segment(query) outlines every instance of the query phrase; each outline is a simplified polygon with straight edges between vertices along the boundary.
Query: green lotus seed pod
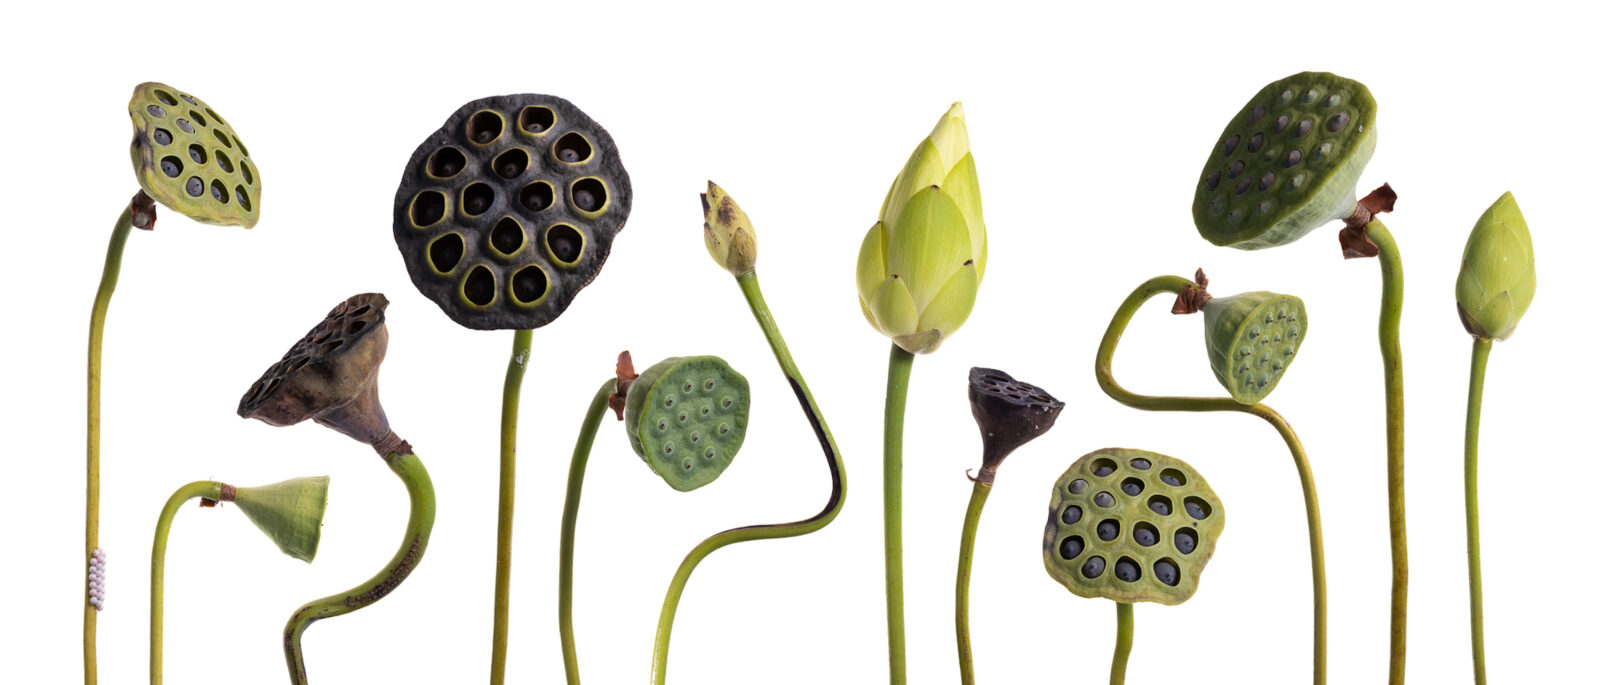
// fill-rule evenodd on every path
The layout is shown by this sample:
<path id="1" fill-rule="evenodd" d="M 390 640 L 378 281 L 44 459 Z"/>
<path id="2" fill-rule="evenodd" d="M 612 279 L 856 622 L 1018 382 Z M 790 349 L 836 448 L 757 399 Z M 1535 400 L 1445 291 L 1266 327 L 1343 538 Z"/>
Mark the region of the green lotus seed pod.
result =
<path id="1" fill-rule="evenodd" d="M 648 368 L 628 387 L 625 412 L 625 425 L 632 448 L 652 470 L 677 491 L 690 491 L 714 481 L 735 457 L 745 437 L 750 407 L 749 385 L 746 379 L 719 357 L 710 356 L 668 358 Z"/>
<path id="2" fill-rule="evenodd" d="M 1200 175 L 1191 212 L 1201 235 L 1213 244 L 1251 250 L 1291 243 L 1319 226 L 1350 216 L 1356 209 L 1355 187 L 1361 173 L 1374 151 L 1376 102 L 1364 84 L 1329 73 L 1303 72 L 1270 84 L 1253 97 L 1226 126 Z"/>
<path id="3" fill-rule="evenodd" d="M 1467 241 L 1456 287 L 1458 314 L 1469 333 L 1484 339 L 1506 339 L 1513 333 L 1530 304 L 1536 289 L 1533 246 L 1527 224 L 1512 194 L 1507 191 L 1479 218 Z"/>
<path id="4" fill-rule="evenodd" d="M 1206 346 L 1212 370 L 1234 400 L 1242 404 L 1255 404 L 1266 398 L 1294 359 L 1307 329 L 1307 317 L 1303 301 L 1296 297 L 1263 291 L 1256 291 L 1233 296 L 1212 298 L 1204 305 Z"/>
<path id="5" fill-rule="evenodd" d="M 415 150 L 407 165 L 393 203 L 393 233 L 414 285 L 460 325 L 476 329 L 535 329 L 555 320 L 570 304 L 576 294 L 598 274 L 631 209 L 632 192 L 629 177 L 608 132 L 567 100 L 547 95 L 523 94 L 478 99 L 462 106 Z"/>
<path id="6" fill-rule="evenodd" d="M 271 539 L 287 555 L 309 563 L 316 555 L 325 508 L 329 477 L 322 476 L 292 479 L 264 486 L 236 488 L 233 501 L 251 522 Z"/>
<path id="7" fill-rule="evenodd" d="M 202 223 L 254 227 L 259 217 L 260 179 L 246 147 L 226 121 L 198 97 L 160 83 L 148 82 L 136 86 L 128 107 L 135 131 L 130 151 L 137 180 L 146 194 L 172 209 Z"/>
<path id="8" fill-rule="evenodd" d="M 1172 457 L 1136 449 L 1107 448 L 1084 455 L 1063 473 L 1054 486 L 1043 541 L 1043 558 L 1048 573 L 1075 594 L 1088 598 L 1106 598 L 1125 603 L 1147 601 L 1170 605 L 1182 603 L 1195 593 L 1203 568 L 1212 555 L 1226 520 L 1221 501 L 1192 466 Z"/>

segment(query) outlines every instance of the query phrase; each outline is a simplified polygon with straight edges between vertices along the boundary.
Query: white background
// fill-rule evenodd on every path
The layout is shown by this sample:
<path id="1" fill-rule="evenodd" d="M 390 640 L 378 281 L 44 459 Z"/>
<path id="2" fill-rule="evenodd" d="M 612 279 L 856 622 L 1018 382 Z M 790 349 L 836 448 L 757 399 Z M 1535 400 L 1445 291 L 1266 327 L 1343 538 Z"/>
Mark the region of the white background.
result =
<path id="1" fill-rule="evenodd" d="M 1477 217 L 1503 190 L 1515 191 L 1537 242 L 1540 294 L 1515 338 L 1494 348 L 1486 394 L 1481 475 L 1490 669 L 1501 682 L 1576 682 L 1593 666 L 1593 458 L 1593 138 L 1598 106 L 1591 20 L 1520 2 L 1498 8 L 1352 5 L 1150 7 L 808 3 L 800 10 L 753 4 L 436 3 L 352 9 L 326 2 L 254 6 L 123 3 L 100 8 L 29 2 L 7 10 L 5 135 L 4 328 L 5 547 L 0 656 L 11 682 L 71 682 L 79 677 L 84 332 L 111 224 L 137 187 L 128 167 L 126 101 L 134 84 L 155 79 L 201 95 L 238 128 L 264 178 L 263 219 L 253 231 L 199 225 L 163 208 L 156 232 L 133 234 L 106 333 L 102 543 L 110 553 L 109 608 L 99 617 L 100 674 L 110 684 L 145 678 L 148 548 L 158 508 L 179 484 L 209 477 L 249 486 L 307 474 L 333 476 L 321 552 L 311 567 L 281 556 L 233 510 L 183 510 L 168 551 L 167 682 L 281 682 L 280 627 L 295 606 L 366 580 L 395 550 L 407 499 L 370 449 L 311 423 L 281 430 L 234 416 L 237 400 L 259 373 L 346 295 L 381 290 L 393 301 L 382 397 L 392 421 L 432 469 L 440 511 L 425 562 L 400 590 L 372 608 L 315 625 L 305 637 L 310 672 L 318 683 L 482 681 L 489 650 L 499 395 L 512 335 L 461 329 L 412 288 L 389 233 L 393 189 L 413 148 L 463 102 L 486 95 L 535 91 L 566 96 L 611 131 L 633 178 L 635 209 L 604 271 L 559 321 L 537 332 L 523 401 L 510 681 L 555 682 L 562 678 L 555 617 L 556 543 L 568 457 L 586 402 L 624 347 L 644 366 L 666 355 L 718 353 L 750 377 L 756 402 L 743 454 L 718 483 L 687 495 L 671 491 L 636 460 L 616 423 L 605 424 L 591 463 L 579 534 L 576 629 L 585 674 L 592 683 L 644 681 L 660 598 L 682 554 L 707 535 L 732 526 L 806 518 L 826 500 L 826 469 L 734 283 L 704 255 L 697 195 L 710 177 L 731 191 L 758 226 L 765 293 L 844 451 L 852 490 L 837 523 L 810 537 L 739 545 L 714 554 L 694 575 L 679 613 L 669 672 L 676 683 L 880 682 L 884 676 L 879 453 L 886 342 L 861 319 L 852 282 L 858 244 L 901 164 L 952 101 L 964 100 L 993 242 L 987 279 L 967 326 L 914 368 L 904 471 L 910 675 L 918 683 L 956 682 L 951 596 L 959 528 L 980 446 L 964 393 L 968 366 L 995 366 L 1049 389 L 1070 407 L 1054 431 L 1008 460 L 982 522 L 972 593 L 976 670 L 988 683 L 1093 682 L 1105 677 L 1115 631 L 1112 603 L 1074 597 L 1043 572 L 1038 545 L 1052 481 L 1077 456 L 1101 446 L 1137 446 L 1196 464 L 1227 503 L 1229 525 L 1197 595 L 1182 607 L 1140 606 L 1130 682 L 1299 683 L 1308 671 L 1311 607 L 1301 499 L 1288 455 L 1266 424 L 1245 416 L 1149 414 L 1115 404 L 1096 389 L 1090 360 L 1116 304 L 1144 278 L 1206 267 L 1218 295 L 1262 288 L 1301 295 L 1316 322 L 1292 373 L 1269 400 L 1298 428 L 1314 460 L 1326 525 L 1334 683 L 1378 683 L 1385 670 L 1389 579 L 1375 260 L 1340 260 L 1334 226 L 1267 253 L 1213 248 L 1195 233 L 1188 214 L 1195 177 L 1223 124 L 1263 84 L 1299 70 L 1329 70 L 1364 81 L 1380 101 L 1381 142 L 1361 189 L 1391 181 L 1401 197 L 1389 224 L 1404 252 L 1413 683 L 1469 679 L 1460 437 L 1470 342 L 1454 314 L 1453 287 L 1463 242 Z M 1219 393 L 1203 354 L 1200 317 L 1171 318 L 1161 297 L 1130 326 L 1116 370 L 1131 390 L 1173 394 Z M 693 314 L 650 306 L 663 292 L 696 299 Z"/>

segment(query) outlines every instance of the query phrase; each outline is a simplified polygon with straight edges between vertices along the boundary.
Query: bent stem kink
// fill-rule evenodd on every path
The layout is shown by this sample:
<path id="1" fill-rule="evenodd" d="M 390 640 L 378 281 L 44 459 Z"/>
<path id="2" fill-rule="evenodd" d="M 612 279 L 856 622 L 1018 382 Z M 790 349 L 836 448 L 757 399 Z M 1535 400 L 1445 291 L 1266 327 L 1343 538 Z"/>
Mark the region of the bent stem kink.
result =
<path id="1" fill-rule="evenodd" d="M 1471 636 L 1475 681 L 1479 685 L 1487 683 L 1483 621 L 1482 577 L 1480 563 L 1480 543 L 1478 519 L 1478 492 L 1477 482 L 1478 448 L 1483 383 L 1493 340 L 1474 337 L 1466 418 L 1464 463 L 1468 569 L 1469 575 Z"/>
<path id="2" fill-rule="evenodd" d="M 963 685 L 971 685 L 975 682 L 969 626 L 968 590 L 970 585 L 971 563 L 974 552 L 978 524 L 983 508 L 993 486 L 980 479 L 974 479 L 972 492 L 963 525 L 958 562 L 956 589 L 956 631 L 960 672 Z"/>
<path id="3" fill-rule="evenodd" d="M 182 506 L 191 499 L 204 498 L 211 500 L 221 500 L 224 484 L 216 481 L 197 481 L 182 486 L 166 502 L 161 512 L 156 526 L 151 556 L 150 631 L 149 676 L 152 685 L 160 685 L 163 678 L 164 593 L 164 560 L 172 521 Z"/>
<path id="4" fill-rule="evenodd" d="M 1143 283 L 1126 298 L 1113 317 L 1103 337 L 1096 357 L 1096 378 L 1102 390 L 1113 399 L 1128 406 L 1149 411 L 1185 411 L 1202 412 L 1235 411 L 1254 415 L 1266 421 L 1279 433 L 1289 450 L 1299 476 L 1306 512 L 1312 571 L 1314 609 L 1313 682 L 1320 685 L 1326 682 L 1327 613 L 1326 578 L 1320 511 L 1311 466 L 1303 446 L 1294 430 L 1280 414 L 1264 404 L 1241 404 L 1230 398 L 1168 397 L 1142 395 L 1125 390 L 1113 377 L 1111 367 L 1117 345 L 1132 318 L 1143 303 L 1160 294 L 1181 294 L 1186 288 L 1201 289 L 1200 285 L 1179 276 L 1160 276 Z"/>
<path id="5" fill-rule="evenodd" d="M 572 618 L 572 590 L 576 527 L 587 464 L 598 428 L 609 405 L 609 398 L 618 391 L 616 379 L 607 379 L 600 387 L 590 404 L 575 444 L 568 476 L 560 539 L 558 606 L 558 618 L 566 680 L 571 685 L 580 684 L 579 669 Z"/>
<path id="6" fill-rule="evenodd" d="M 491 666 L 491 684 L 498 685 L 503 683 L 508 644 L 510 594 L 518 418 L 521 386 L 531 351 L 532 330 L 516 330 L 513 339 L 513 349 L 507 368 L 504 385 L 501 418 L 497 539 L 497 544 Z"/>

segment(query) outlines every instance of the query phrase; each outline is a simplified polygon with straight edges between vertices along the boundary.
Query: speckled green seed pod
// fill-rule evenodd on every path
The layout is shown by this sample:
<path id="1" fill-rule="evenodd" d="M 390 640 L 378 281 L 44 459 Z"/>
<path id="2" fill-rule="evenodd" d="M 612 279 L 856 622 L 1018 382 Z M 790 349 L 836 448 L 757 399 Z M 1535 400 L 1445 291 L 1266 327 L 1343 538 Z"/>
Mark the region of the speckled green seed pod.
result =
<path id="1" fill-rule="evenodd" d="M 1221 501 L 1195 469 L 1179 459 L 1138 449 L 1106 448 L 1082 456 L 1057 480 L 1052 493 L 1049 518 L 1045 526 L 1043 558 L 1049 574 L 1073 593 L 1088 598 L 1106 598 L 1123 603 L 1147 601 L 1170 605 L 1183 603 L 1196 591 L 1202 570 L 1213 553 L 1225 519 Z"/>
<path id="2" fill-rule="evenodd" d="M 1256 291 L 1228 297 L 1213 298 L 1204 305 L 1206 344 L 1211 367 L 1218 381 L 1224 385 L 1234 400 L 1242 404 L 1254 404 L 1264 400 L 1276 385 L 1295 356 L 1307 330 L 1307 317 L 1303 301 L 1296 297 L 1263 291 Z"/>
<path id="3" fill-rule="evenodd" d="M 394 201 L 393 233 L 414 285 L 458 323 L 473 329 L 535 329 L 555 320 L 600 270 L 631 209 L 631 184 L 611 136 L 598 124 L 566 100 L 550 95 L 522 94 L 486 98 L 466 103 L 416 149 L 407 165 Z"/>
<path id="4" fill-rule="evenodd" d="M 1191 212 L 1201 235 L 1214 244 L 1245 249 L 1261 249 L 1293 242 L 1317 227 L 1349 216 L 1356 207 L 1355 185 L 1374 151 L 1376 102 L 1364 84 L 1329 73 L 1304 72 L 1270 84 L 1253 97 L 1226 126 L 1200 175 Z"/>
<path id="5" fill-rule="evenodd" d="M 169 208 L 204 223 L 253 227 L 259 218 L 260 179 L 246 147 L 226 121 L 198 97 L 160 83 L 146 82 L 136 87 L 128 107 L 135 131 L 130 151 L 137 179 L 145 193 Z"/>
<path id="6" fill-rule="evenodd" d="M 693 490 L 714 481 L 728 466 L 736 455 L 745 437 L 750 405 L 748 381 L 718 356 L 670 357 L 648 368 L 629 387 L 626 400 L 625 423 L 631 445 L 637 454 L 674 489 L 681 491 Z"/>

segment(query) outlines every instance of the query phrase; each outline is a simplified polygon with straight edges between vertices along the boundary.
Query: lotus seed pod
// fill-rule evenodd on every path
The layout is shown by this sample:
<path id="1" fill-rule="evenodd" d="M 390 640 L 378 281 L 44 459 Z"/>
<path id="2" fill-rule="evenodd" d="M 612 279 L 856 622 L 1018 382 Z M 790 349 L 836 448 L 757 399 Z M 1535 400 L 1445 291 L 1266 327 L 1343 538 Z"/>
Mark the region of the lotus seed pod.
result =
<path id="1" fill-rule="evenodd" d="M 1270 84 L 1253 97 L 1227 125 L 1202 170 L 1191 211 L 1201 235 L 1213 244 L 1251 250 L 1291 243 L 1319 226 L 1350 216 L 1356 209 L 1355 187 L 1361 173 L 1374 151 L 1376 102 L 1364 84 L 1329 73 L 1303 72 Z"/>
<path id="2" fill-rule="evenodd" d="M 1468 238 L 1456 287 L 1458 314 L 1469 333 L 1483 339 L 1506 339 L 1512 334 L 1532 301 L 1536 287 L 1533 245 L 1528 227 L 1519 206 L 1510 192 L 1506 192 L 1481 215 Z"/>
<path id="3" fill-rule="evenodd" d="M 708 180 L 708 190 L 700 196 L 705 219 L 704 228 L 704 239 L 707 250 L 718 264 L 737 277 L 754 269 L 757 256 L 757 243 L 752 224 L 743 211 L 724 190 Z"/>
<path id="4" fill-rule="evenodd" d="M 720 358 L 713 356 L 670 357 L 646 369 L 627 389 L 625 425 L 632 448 L 652 470 L 677 491 L 690 491 L 712 482 L 726 469 L 736 455 L 745 437 L 750 407 L 750 395 L 747 380 Z"/>
<path id="5" fill-rule="evenodd" d="M 985 272 L 987 244 L 979 186 L 960 102 L 954 104 L 912 155 L 895 180 L 880 211 L 879 221 L 866 233 L 859 253 L 856 277 L 860 307 L 873 327 L 910 353 L 930 353 L 967 321 Z"/>
<path id="6" fill-rule="evenodd" d="M 1204 305 L 1206 347 L 1213 372 L 1235 401 L 1244 404 L 1254 404 L 1264 400 L 1293 361 L 1306 332 L 1308 320 L 1303 302 L 1297 297 L 1261 291 L 1213 298 Z"/>
<path id="7" fill-rule="evenodd" d="M 993 478 L 993 472 L 1012 451 L 1050 430 L 1059 416 L 1064 404 L 1039 387 L 1019 381 L 1002 371 L 973 366 L 969 372 L 969 399 L 973 415 L 979 426 L 984 446 L 983 466 L 979 478 Z"/>
<path id="8" fill-rule="evenodd" d="M 521 94 L 480 99 L 465 104 L 416 149 L 406 167 L 394 200 L 393 233 L 414 285 L 460 325 L 476 329 L 535 329 L 555 320 L 599 272 L 630 212 L 632 193 L 629 177 L 608 132 L 568 101 L 551 95 Z"/>
<path id="9" fill-rule="evenodd" d="M 260 178 L 246 147 L 226 121 L 198 97 L 160 83 L 145 82 L 136 87 L 128 107 L 135 131 L 130 151 L 136 176 L 144 192 L 173 210 L 202 223 L 253 227 L 259 218 Z"/>
<path id="10" fill-rule="evenodd" d="M 1076 595 L 1088 598 L 1105 598 L 1124 603 L 1147 601 L 1170 605 L 1180 604 L 1192 596 L 1224 526 L 1225 517 L 1221 501 L 1195 469 L 1181 460 L 1152 452 L 1133 449 L 1110 448 L 1092 452 L 1077 460 L 1055 483 L 1044 533 L 1043 561 L 1050 575 Z"/>
<path id="11" fill-rule="evenodd" d="M 322 521 L 325 510 L 329 477 L 323 476 L 292 479 L 264 486 L 236 488 L 233 501 L 253 524 L 274 541 L 281 551 L 287 555 L 309 563 L 314 559 L 319 544 Z"/>
<path id="12" fill-rule="evenodd" d="M 290 426 L 309 418 L 371 446 L 392 435 L 377 392 L 378 370 L 385 356 L 388 337 L 384 315 L 388 301 L 382 294 L 369 293 L 353 296 L 337 306 L 258 379 L 241 399 L 237 413 L 244 418 L 255 418 L 274 426 Z"/>

